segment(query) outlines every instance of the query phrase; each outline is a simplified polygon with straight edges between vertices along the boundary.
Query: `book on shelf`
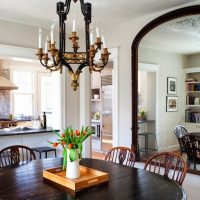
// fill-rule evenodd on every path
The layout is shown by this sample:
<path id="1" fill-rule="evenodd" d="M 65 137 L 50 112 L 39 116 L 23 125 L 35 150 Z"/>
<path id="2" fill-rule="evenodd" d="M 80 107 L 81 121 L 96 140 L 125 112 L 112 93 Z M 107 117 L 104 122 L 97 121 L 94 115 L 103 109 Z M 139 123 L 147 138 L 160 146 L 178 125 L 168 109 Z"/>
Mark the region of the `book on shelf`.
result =
<path id="1" fill-rule="evenodd" d="M 188 109 L 186 110 L 185 111 L 185 122 L 196 123 L 200 123 L 200 112 L 195 112 Z"/>
<path id="2" fill-rule="evenodd" d="M 187 91 L 200 91 L 200 83 L 198 82 L 199 83 L 188 84 L 187 87 Z"/>
<path id="3" fill-rule="evenodd" d="M 198 81 L 194 78 L 189 77 L 187 78 L 186 78 L 185 82 L 194 82 Z"/>
<path id="4" fill-rule="evenodd" d="M 194 105 L 195 99 L 195 98 L 196 97 L 187 95 L 186 98 L 186 105 Z"/>

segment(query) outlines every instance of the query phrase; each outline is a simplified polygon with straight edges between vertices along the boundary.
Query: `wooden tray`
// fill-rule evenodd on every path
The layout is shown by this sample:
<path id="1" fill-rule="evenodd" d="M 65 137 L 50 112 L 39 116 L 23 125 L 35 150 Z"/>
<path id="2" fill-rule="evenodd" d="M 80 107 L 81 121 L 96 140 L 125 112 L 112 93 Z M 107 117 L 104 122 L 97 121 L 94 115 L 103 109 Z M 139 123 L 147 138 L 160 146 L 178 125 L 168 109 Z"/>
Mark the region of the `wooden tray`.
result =
<path id="1" fill-rule="evenodd" d="M 43 170 L 43 178 L 51 181 L 67 188 L 76 192 L 76 191 L 90 187 L 96 185 L 103 183 L 108 181 L 108 174 L 104 172 L 103 172 L 93 169 L 84 166 L 80 166 L 80 178 L 76 179 L 70 179 L 66 178 L 66 171 L 63 171 L 61 167 Z"/>

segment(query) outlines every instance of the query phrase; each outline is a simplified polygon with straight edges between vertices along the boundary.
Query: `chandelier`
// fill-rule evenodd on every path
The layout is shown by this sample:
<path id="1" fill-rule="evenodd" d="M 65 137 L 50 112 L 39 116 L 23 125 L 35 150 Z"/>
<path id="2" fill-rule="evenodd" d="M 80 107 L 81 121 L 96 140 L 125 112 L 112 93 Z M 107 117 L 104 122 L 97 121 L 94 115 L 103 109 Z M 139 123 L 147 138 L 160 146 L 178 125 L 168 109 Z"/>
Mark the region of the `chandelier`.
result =
<path id="1" fill-rule="evenodd" d="M 91 3 L 84 3 L 84 0 L 72 0 L 75 2 L 80 1 L 81 11 L 84 17 L 85 25 L 85 52 L 78 52 L 79 46 L 78 42 L 79 38 L 76 32 L 76 19 L 73 20 L 73 26 L 71 34 L 69 37 L 72 45 L 72 49 L 70 53 L 66 51 L 66 30 L 65 21 L 67 20 L 67 16 L 70 10 L 71 0 L 67 0 L 64 2 L 57 2 L 57 13 L 59 17 L 59 49 L 57 49 L 54 39 L 54 30 L 55 26 L 51 26 L 51 34 L 50 41 L 47 36 L 45 46 L 44 52 L 41 44 L 42 42 L 42 31 L 43 30 L 39 29 L 39 46 L 37 54 L 38 58 L 40 62 L 44 67 L 52 72 L 60 70 L 60 74 L 64 65 L 67 68 L 70 74 L 72 81 L 71 85 L 75 91 L 79 85 L 78 81 L 80 73 L 81 73 L 83 68 L 88 66 L 90 72 L 94 71 L 99 72 L 107 65 L 109 58 L 109 53 L 107 48 L 106 48 L 104 36 L 100 37 L 99 31 L 99 27 L 96 26 L 96 42 L 93 42 L 93 29 L 90 25 L 91 21 L 91 12 L 92 10 Z M 100 62 L 96 63 L 94 59 L 98 51 L 101 51 L 101 55 Z M 79 65 L 75 71 L 72 67 L 72 65 Z M 51 59 L 49 58 L 51 55 Z"/>

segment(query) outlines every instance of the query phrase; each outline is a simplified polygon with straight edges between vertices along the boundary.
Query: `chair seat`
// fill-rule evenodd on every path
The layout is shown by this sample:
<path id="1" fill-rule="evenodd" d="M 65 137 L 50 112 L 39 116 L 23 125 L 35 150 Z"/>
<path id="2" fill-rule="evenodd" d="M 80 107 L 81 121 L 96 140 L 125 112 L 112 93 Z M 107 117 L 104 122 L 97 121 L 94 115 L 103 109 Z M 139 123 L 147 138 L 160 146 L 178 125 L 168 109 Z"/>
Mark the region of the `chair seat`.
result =
<path id="1" fill-rule="evenodd" d="M 32 150 L 39 153 L 40 158 L 41 160 L 41 154 L 44 153 L 45 153 L 45 158 L 47 158 L 47 152 L 49 152 L 54 151 L 55 153 L 55 158 L 56 156 L 56 149 L 51 147 L 45 146 L 41 147 L 32 148 Z"/>

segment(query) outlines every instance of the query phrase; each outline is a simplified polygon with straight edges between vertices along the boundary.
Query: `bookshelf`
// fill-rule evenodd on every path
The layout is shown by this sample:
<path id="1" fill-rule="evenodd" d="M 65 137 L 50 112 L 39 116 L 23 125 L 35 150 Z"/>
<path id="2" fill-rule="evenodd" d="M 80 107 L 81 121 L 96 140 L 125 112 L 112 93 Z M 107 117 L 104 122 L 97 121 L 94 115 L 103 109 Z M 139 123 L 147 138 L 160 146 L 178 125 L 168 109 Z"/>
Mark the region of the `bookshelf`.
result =
<path id="1" fill-rule="evenodd" d="M 185 93 L 186 97 L 185 104 L 185 121 L 186 123 L 195 124 L 199 124 L 200 122 L 200 68 L 198 67 L 194 67 L 196 68 L 189 68 L 185 70 Z"/>

